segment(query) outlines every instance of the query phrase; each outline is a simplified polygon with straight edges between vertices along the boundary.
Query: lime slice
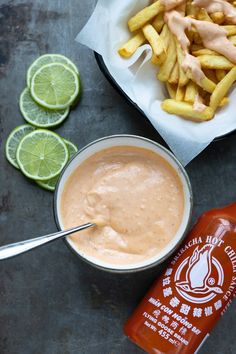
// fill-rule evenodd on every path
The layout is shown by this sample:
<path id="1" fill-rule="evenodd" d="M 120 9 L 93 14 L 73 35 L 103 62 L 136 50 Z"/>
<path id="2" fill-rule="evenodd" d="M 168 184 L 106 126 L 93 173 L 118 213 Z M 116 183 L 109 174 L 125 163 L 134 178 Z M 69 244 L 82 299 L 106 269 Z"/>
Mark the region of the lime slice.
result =
<path id="1" fill-rule="evenodd" d="M 54 191 L 56 187 L 58 180 L 59 176 L 57 176 L 55 177 L 45 181 L 36 181 L 37 184 L 42 188 L 50 191 Z"/>
<path id="2" fill-rule="evenodd" d="M 37 184 L 41 187 L 45 189 L 50 191 L 54 191 L 57 183 L 58 181 L 59 176 L 54 177 L 46 181 L 36 181 Z M 73 157 L 78 150 L 76 146 L 71 142 L 65 139 L 63 139 L 66 144 L 68 150 L 69 156 L 69 160 Z"/>
<path id="3" fill-rule="evenodd" d="M 44 108 L 35 102 L 32 97 L 30 93 L 30 88 L 25 88 L 20 97 L 20 101 L 19 103 L 21 112 L 25 120 L 31 124 L 37 127 L 44 128 L 54 127 L 62 123 L 69 114 L 69 108 L 61 110 L 51 110 Z"/>
<path id="4" fill-rule="evenodd" d="M 46 130 L 36 130 L 24 137 L 21 141 L 18 147 L 16 155 L 17 161 L 20 168 L 23 173 L 28 177 L 32 179 L 41 180 L 47 180 L 56 176 L 60 173 L 67 162 L 69 156 L 67 147 L 62 138 L 53 132 Z"/>
<path id="5" fill-rule="evenodd" d="M 78 148 L 71 142 L 65 139 L 63 139 L 67 147 L 69 155 L 69 160 L 75 155 L 78 150 Z"/>
<path id="6" fill-rule="evenodd" d="M 34 100 L 38 103 L 44 107 L 51 109 L 63 109 L 68 107 L 75 99 L 79 93 L 79 82 L 78 75 L 66 65 L 59 63 L 51 63 L 53 64 L 48 64 L 38 69 L 34 75 L 31 82 L 31 94 Z"/>
<path id="7" fill-rule="evenodd" d="M 79 92 L 77 96 L 73 102 L 72 103 L 70 107 L 71 110 L 77 109 L 76 108 L 79 103 L 81 99 L 83 89 L 81 80 L 80 75 L 78 75 L 79 85 Z"/>
<path id="8" fill-rule="evenodd" d="M 5 153 L 6 151 L 6 157 L 9 162 L 16 168 L 19 169 L 19 167 L 16 158 L 16 152 L 19 144 L 22 139 L 28 134 L 32 132 L 35 128 L 30 125 L 26 124 L 17 127 L 11 132 L 6 142 Z"/>
<path id="9" fill-rule="evenodd" d="M 27 86 L 30 87 L 31 82 L 32 78 L 38 69 L 45 65 L 56 62 L 57 63 L 62 63 L 66 65 L 76 73 L 79 74 L 78 70 L 74 63 L 66 57 L 62 55 L 58 54 L 46 54 L 39 57 L 39 58 L 35 60 L 29 68 L 27 72 Z"/>

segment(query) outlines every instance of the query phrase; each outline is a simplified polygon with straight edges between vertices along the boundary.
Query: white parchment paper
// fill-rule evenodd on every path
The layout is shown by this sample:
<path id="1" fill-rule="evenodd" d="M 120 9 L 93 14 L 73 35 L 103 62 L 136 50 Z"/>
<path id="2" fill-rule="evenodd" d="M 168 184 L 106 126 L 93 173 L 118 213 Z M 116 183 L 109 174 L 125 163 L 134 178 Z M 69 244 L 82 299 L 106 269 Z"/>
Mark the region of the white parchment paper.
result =
<path id="1" fill-rule="evenodd" d="M 152 51 L 150 46 L 146 44 L 139 48 L 133 56 L 133 57 L 127 60 L 120 57 L 117 53 L 117 49 L 127 40 L 131 37 L 127 27 L 127 22 L 129 18 L 145 6 L 149 4 L 149 0 L 98 0 L 95 10 L 85 26 L 75 39 L 101 55 L 110 73 L 125 92 L 144 112 L 148 118 L 181 162 L 185 165 L 209 145 L 214 138 L 236 129 L 236 108 L 234 103 L 236 100 L 236 90 L 230 94 L 230 103 L 218 112 L 213 120 L 206 122 L 198 123 L 185 120 L 177 116 L 168 114 L 161 109 L 160 105 L 163 98 L 167 97 L 167 93 L 163 84 L 156 79 L 157 68 L 149 62 L 152 55 Z"/>

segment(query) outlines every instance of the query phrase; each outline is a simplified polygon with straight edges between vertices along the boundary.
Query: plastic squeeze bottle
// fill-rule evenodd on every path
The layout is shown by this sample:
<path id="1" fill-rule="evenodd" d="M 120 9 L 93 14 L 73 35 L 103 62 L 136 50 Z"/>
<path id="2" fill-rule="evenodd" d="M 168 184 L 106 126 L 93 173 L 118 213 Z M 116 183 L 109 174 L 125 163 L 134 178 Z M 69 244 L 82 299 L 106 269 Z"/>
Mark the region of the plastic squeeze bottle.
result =
<path id="1" fill-rule="evenodd" d="M 125 325 L 125 334 L 134 342 L 148 353 L 163 354 L 178 354 L 195 353 L 201 346 L 220 317 L 229 306 L 236 292 L 236 203 L 226 207 L 209 211 L 202 215 L 172 259 L 166 269 L 147 294 Z"/>

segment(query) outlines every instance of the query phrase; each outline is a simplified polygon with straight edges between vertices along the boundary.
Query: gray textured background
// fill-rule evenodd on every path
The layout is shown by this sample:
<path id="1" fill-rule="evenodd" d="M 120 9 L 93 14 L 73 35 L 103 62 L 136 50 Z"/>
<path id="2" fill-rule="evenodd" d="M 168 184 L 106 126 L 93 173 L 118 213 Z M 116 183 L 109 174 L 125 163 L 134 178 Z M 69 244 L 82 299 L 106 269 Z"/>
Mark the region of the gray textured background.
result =
<path id="1" fill-rule="evenodd" d="M 57 131 L 77 144 L 79 148 L 97 138 L 114 133 L 130 133 L 142 135 L 161 142 L 160 138 L 153 128 L 111 88 L 99 70 L 92 52 L 76 43 L 73 39 L 85 23 L 94 8 L 95 0 L 54 0 L 8 1 L 0 0 L 0 173 L 0 240 L 1 244 L 36 236 L 56 230 L 52 207 L 53 195 L 40 189 L 35 185 L 27 180 L 4 159 L 4 145 L 8 134 L 14 127 L 23 123 L 18 107 L 19 96 L 25 85 L 25 74 L 30 63 L 38 56 L 47 52 L 61 53 L 70 57 L 80 68 L 84 89 L 83 98 L 78 108 L 72 112 L 69 119 Z M 135 275 L 125 276 L 108 274 L 92 268 L 79 260 L 60 241 L 38 250 L 0 264 L 0 354 L 124 354 L 128 353 L 133 354 L 142 352 L 122 335 L 122 325 L 160 271 L 159 268 Z M 236 200 L 236 137 L 232 136 L 226 140 L 213 144 L 187 167 L 192 182 L 194 193 L 194 220 L 206 209 L 226 204 Z M 200 353 L 230 354 L 236 352 L 235 319 L 236 304 L 234 303 L 214 331 Z"/>

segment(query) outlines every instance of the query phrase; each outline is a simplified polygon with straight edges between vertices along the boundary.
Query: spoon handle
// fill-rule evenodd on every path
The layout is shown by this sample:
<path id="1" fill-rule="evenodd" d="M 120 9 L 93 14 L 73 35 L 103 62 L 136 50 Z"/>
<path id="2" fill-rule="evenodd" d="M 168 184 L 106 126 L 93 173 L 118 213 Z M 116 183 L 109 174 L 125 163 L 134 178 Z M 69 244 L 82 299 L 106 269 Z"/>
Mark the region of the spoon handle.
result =
<path id="1" fill-rule="evenodd" d="M 88 223 L 80 226 L 61 231 L 36 238 L 18 242 L 7 245 L 0 247 L 0 260 L 2 260 L 13 257 L 31 250 L 37 247 L 41 246 L 45 244 L 64 237 L 76 232 L 95 226 L 96 225 L 92 223 Z"/>

